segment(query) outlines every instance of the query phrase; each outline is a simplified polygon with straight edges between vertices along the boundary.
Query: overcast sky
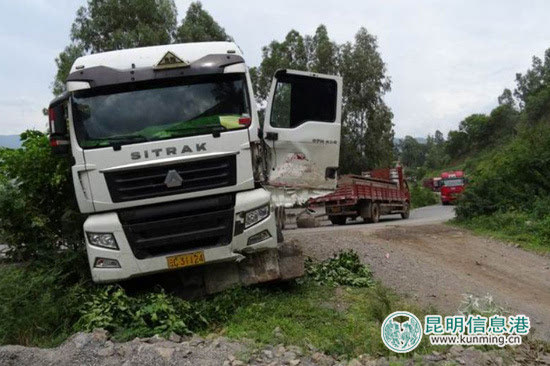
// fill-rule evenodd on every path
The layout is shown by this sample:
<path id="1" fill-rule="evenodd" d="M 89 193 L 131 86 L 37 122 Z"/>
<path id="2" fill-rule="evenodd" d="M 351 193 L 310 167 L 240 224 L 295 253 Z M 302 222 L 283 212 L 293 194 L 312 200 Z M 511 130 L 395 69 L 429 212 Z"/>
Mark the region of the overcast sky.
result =
<path id="1" fill-rule="evenodd" d="M 351 40 L 362 25 L 378 38 L 379 48 L 392 80 L 392 90 L 385 99 L 393 111 L 396 136 L 424 136 L 439 129 L 446 133 L 451 129 L 456 129 L 460 121 L 470 113 L 489 112 L 496 104 L 496 99 L 505 87 L 513 88 L 515 73 L 525 71 L 529 66 L 533 55 L 541 56 L 546 48 L 550 48 L 550 28 L 548 20 L 550 0 L 495 1 L 359 0 L 348 1 L 292 0 L 265 1 L 259 0 L 203 0 L 203 5 L 237 42 L 245 54 L 245 58 L 250 66 L 258 65 L 261 59 L 261 48 L 274 39 L 281 40 L 292 27 L 303 34 L 312 34 L 321 22 L 327 26 L 331 38 L 340 43 Z M 78 7 L 85 4 L 85 0 L 2 0 L 0 7 L 0 134 L 17 134 L 28 128 L 45 129 L 46 120 L 41 111 L 52 97 L 50 86 L 56 71 L 54 59 L 69 42 L 69 31 Z M 190 1 L 177 0 L 178 20 L 182 18 Z"/>

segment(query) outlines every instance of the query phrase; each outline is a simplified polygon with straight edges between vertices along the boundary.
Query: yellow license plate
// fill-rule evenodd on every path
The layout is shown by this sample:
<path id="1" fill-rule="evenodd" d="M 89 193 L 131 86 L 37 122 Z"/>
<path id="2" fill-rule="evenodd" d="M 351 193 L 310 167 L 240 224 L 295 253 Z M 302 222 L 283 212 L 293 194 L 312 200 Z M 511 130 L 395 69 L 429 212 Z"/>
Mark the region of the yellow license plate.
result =
<path id="1" fill-rule="evenodd" d="M 168 268 L 178 268 L 183 267 L 192 266 L 205 263 L 205 259 L 203 251 L 179 255 L 166 257 Z"/>
<path id="2" fill-rule="evenodd" d="M 341 207 L 332 207 L 330 211 L 330 212 L 337 213 L 341 212 Z"/>

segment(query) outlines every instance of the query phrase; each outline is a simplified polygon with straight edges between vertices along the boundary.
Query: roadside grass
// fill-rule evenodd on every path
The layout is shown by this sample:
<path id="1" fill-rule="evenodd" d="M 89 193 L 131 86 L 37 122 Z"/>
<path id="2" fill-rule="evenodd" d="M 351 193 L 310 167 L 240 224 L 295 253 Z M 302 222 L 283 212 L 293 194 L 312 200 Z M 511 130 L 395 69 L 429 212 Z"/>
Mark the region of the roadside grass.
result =
<path id="1" fill-rule="evenodd" d="M 71 261 L 48 266 L 36 263 L 21 265 L 0 264 L 0 344 L 19 344 L 27 346 L 54 347 L 77 331 L 89 331 L 101 327 L 107 329 L 115 340 L 122 341 L 159 334 L 166 336 L 173 332 L 183 335 L 193 333 L 204 335 L 214 332 L 236 339 L 249 339 L 260 345 L 280 344 L 300 346 L 306 353 L 314 349 L 345 359 L 367 354 L 374 356 L 388 356 L 392 353 L 383 345 L 380 334 L 380 327 L 386 316 L 397 310 L 410 311 L 422 320 L 426 312 L 415 304 L 373 281 L 369 267 L 360 263 L 357 253 L 349 251 L 340 253 L 323 262 L 307 261 L 307 276 L 300 280 L 284 284 L 231 289 L 210 297 L 192 301 L 186 301 L 160 288 L 148 288 L 139 293 L 128 294 L 122 287 L 114 285 L 95 285 L 66 269 L 77 262 Z M 408 358 L 440 349 L 423 340 L 415 352 L 402 357 Z"/>
<path id="2" fill-rule="evenodd" d="M 455 219 L 448 222 L 450 224 L 471 230 L 474 234 L 486 236 L 507 242 L 516 244 L 525 249 L 541 254 L 550 253 L 550 215 L 540 219 L 523 212 L 513 211 L 508 212 L 498 212 L 491 215 L 483 216 L 476 216 L 471 218 L 459 220 Z"/>
<path id="3" fill-rule="evenodd" d="M 385 356 L 396 355 L 384 346 L 381 337 L 381 325 L 386 316 L 394 311 L 401 310 L 410 311 L 422 320 L 426 312 L 422 309 L 398 296 L 378 283 L 369 288 L 337 287 L 319 286 L 308 281 L 287 290 L 264 293 L 260 302 L 252 303 L 239 307 L 230 319 L 218 330 L 230 338 L 241 339 L 251 339 L 262 345 L 278 343 L 299 346 L 306 351 L 311 347 L 331 355 L 353 358 L 363 354 L 374 356 Z M 424 339 L 416 351 L 404 357 L 412 357 L 416 354 L 424 354 L 443 347 L 430 346 Z"/>

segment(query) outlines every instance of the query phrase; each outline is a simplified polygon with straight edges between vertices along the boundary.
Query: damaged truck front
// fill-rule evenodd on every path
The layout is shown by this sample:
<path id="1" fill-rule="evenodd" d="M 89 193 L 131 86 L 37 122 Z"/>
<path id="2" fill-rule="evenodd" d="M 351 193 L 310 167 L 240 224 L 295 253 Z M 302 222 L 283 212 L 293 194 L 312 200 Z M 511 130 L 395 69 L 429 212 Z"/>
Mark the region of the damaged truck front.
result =
<path id="1" fill-rule="evenodd" d="M 207 292 L 215 292 L 236 283 L 246 284 L 295 278 L 303 275 L 303 262 L 298 250 L 282 243 L 282 206 L 306 201 L 310 196 L 326 193 L 335 188 L 339 153 L 342 81 L 339 77 L 289 70 L 280 70 L 275 74 L 267 104 L 265 122 L 260 124 L 249 73 L 239 48 L 231 42 L 209 42 L 147 47 L 87 55 L 76 60 L 67 79 L 66 93 L 52 101 L 49 110 L 51 146 L 55 153 L 71 155 L 74 162 L 72 169 L 75 193 L 81 212 L 89 215 L 84 225 L 86 247 L 93 280 L 97 282 L 112 282 L 155 273 L 173 271 L 183 278 L 199 275 Z"/>

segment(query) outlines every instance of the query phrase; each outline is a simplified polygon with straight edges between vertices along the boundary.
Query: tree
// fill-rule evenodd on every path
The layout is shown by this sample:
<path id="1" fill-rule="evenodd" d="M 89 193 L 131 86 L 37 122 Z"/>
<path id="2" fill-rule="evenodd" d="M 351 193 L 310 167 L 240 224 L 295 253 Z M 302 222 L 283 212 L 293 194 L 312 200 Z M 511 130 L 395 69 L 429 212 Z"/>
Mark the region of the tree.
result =
<path id="1" fill-rule="evenodd" d="M 308 70 L 308 64 L 309 60 L 307 55 L 305 42 L 300 33 L 295 30 L 291 30 L 287 35 L 283 42 L 273 41 L 267 46 L 262 47 L 262 61 L 259 67 L 251 68 L 251 74 L 257 98 L 260 103 L 267 99 L 272 78 L 275 72 L 279 69 L 284 69 L 288 68 L 302 70 Z"/>
<path id="2" fill-rule="evenodd" d="M 343 101 L 343 122 L 346 127 L 342 139 L 353 139 L 353 135 L 359 135 L 356 150 L 362 157 L 362 164 L 352 167 L 347 165 L 346 161 L 342 161 L 341 171 L 358 173 L 362 170 L 368 170 L 378 167 L 385 167 L 391 165 L 393 158 L 393 139 L 394 135 L 392 119 L 393 115 L 382 99 L 383 95 L 391 89 L 391 82 L 385 75 L 386 67 L 378 52 L 376 37 L 368 33 L 365 28 L 361 28 L 356 34 L 354 43 L 347 43 L 340 47 L 339 62 L 339 70 L 344 80 Z"/>
<path id="3" fill-rule="evenodd" d="M 435 169 L 445 165 L 448 161 L 448 157 L 445 151 L 445 141 L 442 131 L 436 130 L 433 137 L 428 134 L 425 150 L 426 150 L 425 161 L 425 166 L 430 169 Z"/>
<path id="4" fill-rule="evenodd" d="M 52 88 L 54 94 L 58 95 L 64 91 L 64 83 L 75 60 L 84 54 L 108 51 L 113 50 L 171 43 L 174 39 L 177 23 L 177 11 L 173 0 L 88 0 L 88 4 L 78 9 L 76 18 L 72 25 L 70 37 L 72 41 L 56 59 L 58 70 Z"/>
<path id="5" fill-rule="evenodd" d="M 490 141 L 491 133 L 491 125 L 488 116 L 481 114 L 472 114 L 466 118 L 461 122 L 459 126 L 459 130 L 465 132 L 468 138 L 469 144 L 472 149 L 480 149 L 486 145 Z"/>
<path id="6" fill-rule="evenodd" d="M 403 141 L 401 145 L 401 155 L 400 160 L 402 164 L 409 168 L 414 168 L 422 166 L 424 164 L 426 157 L 426 145 L 420 143 L 414 138 L 410 136 L 406 136 Z"/>
<path id="7" fill-rule="evenodd" d="M 231 41 L 232 39 L 225 31 L 225 29 L 219 25 L 207 11 L 202 8 L 202 4 L 199 2 L 192 2 L 187 10 L 186 15 L 178 29 L 176 35 L 176 41 L 181 43 L 190 42 L 223 41 Z"/>
<path id="8" fill-rule="evenodd" d="M 311 71 L 328 74 L 333 74 L 338 73 L 338 67 L 337 63 L 338 53 L 338 46 L 329 39 L 328 32 L 324 25 L 320 25 L 316 30 L 314 37 L 307 37 L 308 49 L 310 54 L 309 59 L 310 64 L 309 68 Z"/>
<path id="9" fill-rule="evenodd" d="M 73 191 L 70 161 L 52 154 L 47 136 L 37 131 L 26 131 L 21 136 L 23 148 L 17 149 L 0 149 L 0 200 L 0 236 L 4 243 L 8 245 L 8 257 L 18 261 L 24 261 L 34 258 L 45 258 L 55 256 L 62 248 L 76 250 L 82 247 L 83 236 L 82 225 L 85 217 L 79 213 Z"/>
<path id="10" fill-rule="evenodd" d="M 460 157 L 466 153 L 469 149 L 468 141 L 468 137 L 467 133 L 463 131 L 458 131 L 452 130 L 448 133 L 447 142 L 445 148 L 446 152 L 452 159 L 456 159 Z"/>
<path id="11" fill-rule="evenodd" d="M 63 93 L 65 89 L 65 81 L 70 72 L 71 67 L 78 57 L 81 57 L 84 53 L 84 49 L 82 45 L 75 44 L 71 44 L 65 48 L 65 49 L 55 60 L 58 70 L 53 83 L 52 88 L 53 94 L 57 96 Z"/>
<path id="12" fill-rule="evenodd" d="M 501 105 L 506 105 L 510 107 L 515 108 L 516 104 L 511 90 L 507 88 L 505 88 L 503 92 L 498 98 L 498 104 Z"/>

